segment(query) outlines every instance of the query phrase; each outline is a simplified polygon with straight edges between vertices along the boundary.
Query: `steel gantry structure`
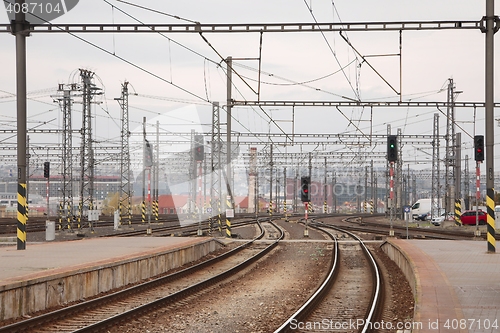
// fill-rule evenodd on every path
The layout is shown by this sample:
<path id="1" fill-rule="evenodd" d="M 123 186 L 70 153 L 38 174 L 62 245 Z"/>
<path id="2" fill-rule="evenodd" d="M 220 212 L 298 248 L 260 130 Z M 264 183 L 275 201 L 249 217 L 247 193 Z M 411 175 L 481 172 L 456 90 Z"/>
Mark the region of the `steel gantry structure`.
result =
<path id="1" fill-rule="evenodd" d="M 463 20 L 453 21 L 369 22 L 347 23 L 286 23 L 264 24 L 158 24 L 67 24 L 57 25 L 50 23 L 46 25 L 33 25 L 26 21 L 24 13 L 16 13 L 15 18 L 10 25 L 0 25 L 0 32 L 10 33 L 16 36 L 17 70 L 17 102 L 18 182 L 19 211 L 18 216 L 18 249 L 25 249 L 26 233 L 25 229 L 26 219 L 26 116 L 26 37 L 34 33 L 177 33 L 196 33 L 202 35 L 206 33 L 267 33 L 343 31 L 400 31 L 412 30 L 416 31 L 425 30 L 479 30 L 486 34 L 486 91 L 485 98 L 486 120 L 486 138 L 488 210 L 488 251 L 495 252 L 494 239 L 493 184 L 494 186 L 493 167 L 494 156 L 493 151 L 493 120 L 494 100 L 493 93 L 494 75 L 493 66 L 494 42 L 493 37 L 500 25 L 498 17 L 494 15 L 494 0 L 486 0 L 486 14 L 480 21 L 467 21 Z M 82 134 L 82 179 L 88 177 L 92 178 L 93 153 L 91 139 Z M 228 85 L 228 110 L 237 103 L 232 102 L 229 82 Z M 231 136 L 228 135 L 226 143 L 228 147 L 228 163 L 230 163 L 231 145 Z M 231 74 L 230 57 L 223 59 L 228 64 L 228 83 Z M 231 183 L 231 171 L 228 167 L 228 184 Z M 88 73 L 82 75 L 82 80 L 89 80 Z M 16 0 L 16 4 L 23 4 L 25 0 Z M 89 92 L 83 92 L 89 102 Z M 88 161 L 83 161 L 83 156 L 87 157 Z M 92 196 L 88 202 L 92 206 Z M 230 121 L 227 122 L 228 129 L 230 129 Z M 83 191 L 81 197 L 81 204 L 83 200 Z M 400 97 L 403 92 L 399 91 Z M 258 100 L 259 105 L 263 104 Z"/>
<path id="2" fill-rule="evenodd" d="M 129 226 L 132 222 L 132 209 L 131 172 L 130 166 L 131 162 L 130 155 L 130 145 L 129 141 L 130 137 L 129 110 L 129 92 L 128 88 L 129 82 L 125 81 L 122 85 L 121 96 L 120 98 L 115 98 L 121 107 L 121 135 L 120 172 L 120 189 L 118 209 L 119 213 L 119 222 L 121 226 L 123 223 L 123 216 L 127 216 Z"/>
<path id="3" fill-rule="evenodd" d="M 73 143 L 72 139 L 73 135 L 72 126 L 72 106 L 73 102 L 72 93 L 78 91 L 80 87 L 76 84 L 68 84 L 70 85 L 59 84 L 58 92 L 63 95 L 56 96 L 63 114 L 62 145 L 62 152 L 61 156 L 62 168 L 62 177 L 63 181 L 62 192 L 59 213 L 59 228 L 63 229 L 62 219 L 65 221 L 65 227 L 72 230 L 73 218 L 74 214 L 73 199 Z"/>

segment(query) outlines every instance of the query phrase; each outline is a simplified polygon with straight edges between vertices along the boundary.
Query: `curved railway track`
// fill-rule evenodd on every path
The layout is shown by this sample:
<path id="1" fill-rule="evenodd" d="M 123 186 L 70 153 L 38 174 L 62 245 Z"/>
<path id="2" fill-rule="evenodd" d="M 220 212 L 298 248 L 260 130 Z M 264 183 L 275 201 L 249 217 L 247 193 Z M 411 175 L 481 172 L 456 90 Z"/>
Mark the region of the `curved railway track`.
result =
<path id="1" fill-rule="evenodd" d="M 127 321 L 152 311 L 156 308 L 177 302 L 211 286 L 235 274 L 270 252 L 284 236 L 283 230 L 271 222 L 264 222 L 271 224 L 278 232 L 274 239 L 267 238 L 267 242 L 257 244 L 256 240 L 263 238 L 269 227 L 263 227 L 262 223 L 258 222 L 261 234 L 249 241 L 224 254 L 181 271 L 162 277 L 101 297 L 6 326 L 0 328 L 0 332 L 38 332 L 99 332 L 120 322 Z M 240 258 L 238 264 L 234 263 L 234 258 L 237 254 Z M 221 266 L 224 268 L 215 269 L 212 267 Z M 190 282 L 185 286 L 188 276 Z"/>
<path id="2" fill-rule="evenodd" d="M 310 226 L 321 230 L 329 235 L 334 241 L 332 259 L 329 272 L 321 285 L 311 297 L 274 332 L 301 331 L 312 332 L 316 331 L 343 332 L 371 332 L 380 313 L 382 279 L 377 263 L 367 247 L 359 237 L 348 231 L 332 226 L 312 222 Z M 346 241 L 347 236 L 354 240 Z M 336 234 L 331 231 L 326 229 L 333 229 Z"/>

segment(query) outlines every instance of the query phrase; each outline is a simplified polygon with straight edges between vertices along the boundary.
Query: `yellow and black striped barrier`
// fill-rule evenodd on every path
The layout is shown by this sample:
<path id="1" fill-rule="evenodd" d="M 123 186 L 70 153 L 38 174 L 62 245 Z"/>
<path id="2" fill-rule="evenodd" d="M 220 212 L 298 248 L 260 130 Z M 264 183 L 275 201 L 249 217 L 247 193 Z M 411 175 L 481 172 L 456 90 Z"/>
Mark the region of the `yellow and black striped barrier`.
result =
<path id="1" fill-rule="evenodd" d="M 371 200 L 370 203 L 371 207 L 370 214 L 374 214 L 374 207 L 373 200 Z"/>
<path id="2" fill-rule="evenodd" d="M 72 217 L 70 213 L 71 212 L 71 206 L 70 202 L 67 202 L 67 214 L 66 212 L 67 220 L 67 226 L 68 230 L 71 230 L 72 228 Z"/>
<path id="3" fill-rule="evenodd" d="M 119 219 L 118 224 L 120 227 L 122 224 L 122 208 L 121 199 L 118 204 Z"/>
<path id="4" fill-rule="evenodd" d="M 221 209 L 221 201 L 219 198 L 218 203 L 218 226 L 219 232 L 222 237 L 223 234 L 222 230 L 222 226 Z"/>
<path id="5" fill-rule="evenodd" d="M 269 203 L 269 216 L 272 217 L 273 213 L 273 203 L 271 200 Z"/>
<path id="6" fill-rule="evenodd" d="M 226 214 L 226 237 L 231 238 L 232 238 L 231 223 L 230 218 L 227 217 L 227 212 Z M 232 207 L 231 200 L 229 199 L 226 200 L 227 209 L 232 209 Z"/>
<path id="7" fill-rule="evenodd" d="M 488 246 L 487 244 L 488 252 L 493 253 L 496 251 L 495 236 L 495 213 L 494 208 L 495 204 L 494 199 L 494 188 L 488 188 L 487 191 L 486 205 L 487 207 L 487 238 Z"/>
<path id="8" fill-rule="evenodd" d="M 27 205 L 26 194 L 26 184 L 18 184 L 18 201 L 17 224 L 17 249 L 22 250 L 26 249 L 26 223 L 27 219 L 26 210 Z"/>
<path id="9" fill-rule="evenodd" d="M 141 207 L 141 211 L 142 223 L 145 223 L 146 221 L 146 202 L 144 201 L 142 201 Z"/>
<path id="10" fill-rule="evenodd" d="M 129 200 L 128 207 L 128 224 L 131 225 L 132 223 L 132 208 L 131 203 Z"/>
<path id="11" fill-rule="evenodd" d="M 461 225 L 462 225 L 461 218 L 461 200 L 459 199 L 458 198 L 455 202 L 455 208 L 454 215 L 455 223 Z"/>
<path id="12" fill-rule="evenodd" d="M 77 220 L 77 228 L 80 229 L 81 229 L 81 225 L 82 209 L 82 203 L 80 200 L 79 204 L 79 208 Z"/>
<path id="13" fill-rule="evenodd" d="M 59 214 L 58 218 L 59 226 L 59 230 L 62 230 L 63 228 L 62 222 L 63 212 L 63 202 L 60 202 L 59 205 Z"/>
<path id="14" fill-rule="evenodd" d="M 284 211 L 285 221 L 288 222 L 289 220 L 288 221 L 287 208 L 286 201 L 285 199 L 283 203 L 284 205 Z"/>
<path id="15" fill-rule="evenodd" d="M 327 214 L 327 202 L 325 199 L 324 204 L 324 214 Z"/>

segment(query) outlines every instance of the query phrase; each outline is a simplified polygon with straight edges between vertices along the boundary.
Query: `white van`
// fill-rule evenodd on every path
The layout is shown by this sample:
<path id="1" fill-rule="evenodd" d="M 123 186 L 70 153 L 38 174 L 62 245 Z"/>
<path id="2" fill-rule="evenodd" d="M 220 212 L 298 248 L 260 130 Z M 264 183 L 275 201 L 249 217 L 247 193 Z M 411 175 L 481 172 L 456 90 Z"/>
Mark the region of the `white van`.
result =
<path id="1" fill-rule="evenodd" d="M 412 205 L 411 210 L 412 216 L 414 220 L 421 215 L 427 213 L 431 211 L 431 201 L 430 197 L 425 199 L 420 199 L 418 200 Z"/>
<path id="2" fill-rule="evenodd" d="M 496 205 L 498 206 L 495 206 L 495 218 L 500 218 L 500 205 Z"/>
<path id="3" fill-rule="evenodd" d="M 431 198 L 422 198 L 424 199 L 419 199 L 412 205 L 411 210 L 412 216 L 414 220 L 419 216 L 426 213 L 431 213 Z M 436 216 L 440 216 L 443 212 L 442 206 L 433 214 L 436 214 Z M 437 202 L 436 198 L 434 202 Z"/>

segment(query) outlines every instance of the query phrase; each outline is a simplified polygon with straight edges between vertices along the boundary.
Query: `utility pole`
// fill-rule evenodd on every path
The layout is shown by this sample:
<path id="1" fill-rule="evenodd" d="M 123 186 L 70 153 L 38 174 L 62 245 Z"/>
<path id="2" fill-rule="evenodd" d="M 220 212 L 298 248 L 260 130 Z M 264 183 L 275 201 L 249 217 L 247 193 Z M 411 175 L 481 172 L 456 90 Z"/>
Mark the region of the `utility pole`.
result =
<path id="1" fill-rule="evenodd" d="M 496 252 L 495 243 L 495 215 L 494 208 L 495 204 L 494 197 L 494 73 L 494 35 L 498 28 L 496 25 L 498 18 L 495 14 L 494 7 L 494 0 L 486 0 L 485 33 L 485 89 L 485 132 L 486 172 L 487 210 L 488 215 L 487 220 L 487 250 L 490 254 Z"/>
<path id="2" fill-rule="evenodd" d="M 364 185 L 364 197 L 363 212 L 366 213 L 367 213 L 367 207 L 368 195 L 367 191 L 368 185 L 368 166 L 365 166 L 365 170 Z"/>
<path id="3" fill-rule="evenodd" d="M 403 180 L 403 158 L 402 150 L 403 152 L 402 136 L 402 132 L 401 128 L 397 128 L 398 151 L 398 160 L 396 164 L 396 194 L 395 192 L 396 200 L 397 216 L 401 219 L 403 219 L 403 210 L 402 206 L 403 196 L 402 186 Z"/>
<path id="4" fill-rule="evenodd" d="M 270 164 L 269 162 L 270 168 L 270 179 L 269 197 L 270 195 L 269 204 L 269 216 L 272 217 L 273 213 L 273 201 L 272 197 L 273 183 L 273 146 L 271 142 L 270 151 Z"/>
<path id="5" fill-rule="evenodd" d="M 470 208 L 470 185 L 469 164 L 469 160 L 468 155 L 465 155 L 464 177 L 464 187 L 463 194 L 465 210 L 469 210 Z"/>
<path id="6" fill-rule="evenodd" d="M 285 221 L 288 222 L 287 207 L 287 178 L 286 167 L 285 165 L 283 172 L 283 188 L 284 192 L 283 197 L 283 210 L 285 217 Z"/>
<path id="7" fill-rule="evenodd" d="M 327 159 L 328 158 L 324 157 L 324 183 L 323 187 L 324 201 L 323 213 L 326 214 L 327 214 Z"/>
<path id="8" fill-rule="evenodd" d="M 445 200 L 444 204 L 445 212 L 452 212 L 451 203 L 454 202 L 453 197 L 455 192 L 453 188 L 455 180 L 455 144 L 454 99 L 454 92 L 455 86 L 452 78 L 449 79 L 447 94 L 447 117 L 446 122 L 447 124 L 445 136 L 446 143 L 445 172 Z"/>
<path id="9" fill-rule="evenodd" d="M 157 121 L 156 126 L 157 131 L 156 132 L 156 159 L 154 159 L 154 163 L 155 175 L 154 180 L 155 178 L 155 187 L 154 185 L 155 191 L 154 195 L 155 209 L 155 221 L 158 222 L 159 218 L 159 180 L 160 160 L 159 149 L 160 145 L 159 138 L 159 130 L 160 128 L 159 121 Z"/>
<path id="10" fill-rule="evenodd" d="M 256 195 L 257 161 L 257 148 L 251 146 L 250 150 L 249 173 L 248 199 L 248 203 L 249 213 L 256 213 L 256 211 L 250 211 L 255 209 L 255 203 L 257 199 Z"/>
<path id="11" fill-rule="evenodd" d="M 145 154 L 146 156 L 146 117 L 143 117 L 143 155 L 142 176 L 142 193 L 141 214 L 141 222 L 144 223 L 146 222 L 146 197 L 145 199 L 146 193 L 145 194 L 146 189 L 146 168 L 145 164 L 146 159 Z"/>
<path id="12" fill-rule="evenodd" d="M 456 133 L 456 140 L 455 138 L 456 146 L 454 147 L 455 151 L 455 163 L 454 168 L 455 182 L 455 186 L 454 201 L 455 205 L 454 209 L 455 215 L 455 222 L 459 223 L 461 222 L 460 218 L 462 209 L 461 206 L 461 148 L 461 133 Z"/>
<path id="13" fill-rule="evenodd" d="M 125 81 L 122 85 L 121 98 L 114 98 L 119 104 L 121 108 L 121 143 L 120 166 L 120 191 L 118 208 L 119 214 L 119 225 L 123 225 L 123 215 L 128 216 L 128 224 L 131 225 L 132 221 L 131 183 L 130 160 L 130 152 L 129 139 L 130 137 L 129 120 L 128 95 L 129 97 L 128 86 L 129 82 Z M 127 214 L 124 214 L 124 206 Z"/>
<path id="14" fill-rule="evenodd" d="M 432 165 L 431 187 L 432 185 L 431 193 L 431 216 L 433 217 L 437 215 L 441 207 L 440 198 L 440 173 L 439 162 L 440 158 L 439 153 L 439 148 L 440 144 L 439 139 L 439 114 L 435 112 L 434 116 L 433 127 L 433 139 L 432 146 L 433 144 Z"/>
<path id="15" fill-rule="evenodd" d="M 212 105 L 212 126 L 211 149 L 211 178 L 210 195 L 212 215 L 217 215 L 218 228 L 221 236 L 223 235 L 222 230 L 222 221 L 221 217 L 222 209 L 221 207 L 222 203 L 222 176 L 221 171 L 223 167 L 222 165 L 221 158 L 222 143 L 220 125 L 220 107 L 218 102 L 214 102 Z M 214 202 L 214 197 L 217 202 Z"/>
<path id="16" fill-rule="evenodd" d="M 230 56 L 226 58 L 227 70 L 227 103 L 226 107 L 227 117 L 227 124 L 226 122 L 227 130 L 226 136 L 227 152 L 227 170 L 226 174 L 227 178 L 227 186 L 230 187 L 232 183 L 232 165 L 231 161 L 232 157 L 231 145 L 232 117 L 232 70 L 232 57 Z M 234 209 L 234 202 L 231 194 L 231 203 Z M 230 191 L 231 193 L 234 191 Z"/>
<path id="17" fill-rule="evenodd" d="M 67 230 L 72 230 L 73 214 L 74 216 L 73 207 L 73 157 L 72 134 L 72 107 L 73 101 L 70 94 L 77 89 L 76 84 L 72 84 L 67 86 L 63 84 L 59 84 L 58 91 L 63 96 L 58 96 L 57 99 L 63 114 L 62 152 L 61 160 L 62 162 L 62 200 L 60 206 L 62 207 L 61 218 L 65 218 Z M 60 227 L 63 228 L 62 223 L 60 223 Z"/>
<path id="18" fill-rule="evenodd" d="M 99 89 L 92 83 L 95 73 L 88 70 L 80 69 L 80 75 L 82 83 L 82 107 L 83 105 L 82 114 L 81 145 L 80 160 L 81 169 L 80 178 L 80 197 L 78 223 L 81 229 L 81 219 L 83 216 L 83 209 L 88 209 L 89 214 L 88 219 L 91 232 L 95 231 L 93 223 L 95 217 L 94 212 L 94 169 L 95 165 L 94 160 L 92 125 L 92 116 L 91 107 L 92 99 L 95 95 L 100 94 Z"/>

